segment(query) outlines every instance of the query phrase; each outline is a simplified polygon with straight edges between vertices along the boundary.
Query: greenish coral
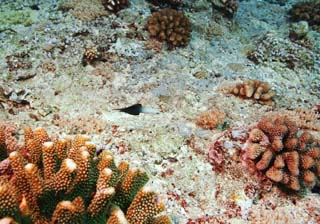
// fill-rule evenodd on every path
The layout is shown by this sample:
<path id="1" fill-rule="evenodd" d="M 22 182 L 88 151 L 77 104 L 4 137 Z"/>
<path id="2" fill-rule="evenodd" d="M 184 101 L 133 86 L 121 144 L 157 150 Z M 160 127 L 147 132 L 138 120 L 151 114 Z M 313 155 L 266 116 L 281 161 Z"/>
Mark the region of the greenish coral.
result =
<path id="1" fill-rule="evenodd" d="M 13 29 L 15 25 L 18 25 L 29 26 L 37 22 L 37 15 L 38 15 L 37 11 L 29 9 L 24 9 L 26 10 L 1 10 L 0 13 L 0 31 L 8 30 L 9 29 Z"/>

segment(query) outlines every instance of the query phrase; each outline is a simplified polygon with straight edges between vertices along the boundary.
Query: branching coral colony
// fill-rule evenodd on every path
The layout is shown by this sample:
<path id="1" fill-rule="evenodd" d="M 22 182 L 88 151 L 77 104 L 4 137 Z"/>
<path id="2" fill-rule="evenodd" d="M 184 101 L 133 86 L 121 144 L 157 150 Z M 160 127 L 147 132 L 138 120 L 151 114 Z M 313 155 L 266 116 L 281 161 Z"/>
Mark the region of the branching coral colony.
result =
<path id="1" fill-rule="evenodd" d="M 237 83 L 234 87 L 230 88 L 228 92 L 239 97 L 247 99 L 252 99 L 256 101 L 260 104 L 272 106 L 274 105 L 274 102 L 272 98 L 276 95 L 275 91 L 272 91 L 270 86 L 268 83 L 259 81 L 257 80 L 249 80 L 242 83 Z"/>
<path id="2" fill-rule="evenodd" d="M 189 43 L 191 34 L 191 25 L 189 20 L 183 13 L 173 9 L 164 9 L 157 12 L 154 12 L 147 20 L 146 28 L 149 32 L 151 37 L 157 38 L 160 41 L 166 41 L 170 48 L 185 46 Z"/>
<path id="3" fill-rule="evenodd" d="M 320 186 L 320 142 L 314 139 L 312 135 L 306 131 L 301 131 L 293 121 L 283 116 L 266 116 L 259 121 L 256 128 L 253 129 L 249 134 L 249 138 L 246 144 L 245 149 L 244 159 L 248 162 L 249 166 L 263 173 L 272 181 L 285 189 L 297 192 L 306 188 L 312 188 L 316 186 Z"/>
<path id="4" fill-rule="evenodd" d="M 148 180 L 147 173 L 137 169 L 129 169 L 128 163 L 122 162 L 116 165 L 112 153 L 104 150 L 99 156 L 95 156 L 96 152 L 95 145 L 89 141 L 88 136 L 76 136 L 73 141 L 69 139 L 55 139 L 51 141 L 46 132 L 43 128 L 38 128 L 33 131 L 27 127 L 24 135 L 25 141 L 21 150 L 10 152 L 9 159 L 13 172 L 12 176 L 0 176 L 0 219 L 12 219 L 19 223 L 37 223 L 41 224 L 52 223 L 56 224 L 60 223 L 69 224 L 85 223 L 114 224 L 124 223 L 135 224 L 144 224 L 171 223 L 170 217 L 158 214 L 164 210 L 164 204 L 156 193 L 145 186 Z M 22 149 L 27 149 L 28 155 L 25 159 L 21 153 Z M 6 144 L 1 144 L 1 150 L 6 150 Z"/>

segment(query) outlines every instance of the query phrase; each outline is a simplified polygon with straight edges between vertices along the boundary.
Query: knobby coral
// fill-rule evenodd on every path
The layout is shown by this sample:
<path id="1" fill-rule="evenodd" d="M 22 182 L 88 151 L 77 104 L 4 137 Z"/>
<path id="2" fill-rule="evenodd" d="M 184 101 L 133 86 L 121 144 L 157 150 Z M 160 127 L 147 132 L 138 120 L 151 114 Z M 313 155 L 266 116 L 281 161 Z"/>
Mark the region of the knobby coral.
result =
<path id="1" fill-rule="evenodd" d="M 102 0 L 102 3 L 106 10 L 116 13 L 117 12 L 128 7 L 129 5 L 129 1 L 127 0 Z"/>
<path id="2" fill-rule="evenodd" d="M 309 25 L 315 27 L 316 29 L 320 29 L 320 2 L 313 1 L 309 1 L 307 2 L 299 2 L 293 5 L 291 9 L 289 11 L 289 15 L 291 16 L 291 20 L 296 22 L 299 21 L 307 21 Z"/>
<path id="3" fill-rule="evenodd" d="M 13 178 L 0 176 L 0 218 L 11 218 L 20 223 L 37 223 L 42 224 L 75 223 L 105 223 L 109 224 L 124 223 L 144 224 L 153 223 L 172 223 L 168 216 L 158 216 L 164 209 L 164 204 L 158 195 L 153 191 L 144 185 L 148 182 L 148 175 L 139 169 L 129 168 L 129 164 L 123 161 L 116 165 L 113 154 L 108 151 L 104 151 L 97 157 L 95 144 L 90 142 L 88 136 L 76 136 L 73 141 L 69 139 L 50 139 L 44 128 L 38 128 L 33 131 L 27 127 L 24 135 L 25 139 L 24 146 L 29 152 L 26 160 L 19 151 L 14 151 L 9 154 L 9 158 L 13 171 Z"/>
<path id="4" fill-rule="evenodd" d="M 149 32 L 151 37 L 154 37 L 161 41 L 166 41 L 170 48 L 178 47 L 181 46 L 185 46 L 189 43 L 191 34 L 191 25 L 189 20 L 183 13 L 173 9 L 164 9 L 157 12 L 154 12 L 147 20 L 146 28 Z"/>
<path id="5" fill-rule="evenodd" d="M 256 101 L 261 104 L 266 105 L 273 106 L 274 104 L 273 98 L 276 94 L 275 91 L 272 91 L 270 86 L 268 83 L 259 81 L 260 80 L 249 80 L 242 83 L 239 83 L 235 85 L 235 86 L 229 89 L 229 93 L 246 99 L 252 99 Z"/>
<path id="6" fill-rule="evenodd" d="M 293 121 L 283 116 L 265 116 L 258 122 L 257 127 L 250 131 L 248 140 L 246 144 L 244 158 L 250 166 L 263 173 L 272 181 L 285 189 L 293 190 L 295 192 L 305 189 L 305 187 L 310 188 L 320 185 L 320 142 L 314 139 L 312 135 L 306 131 L 301 131 Z"/>

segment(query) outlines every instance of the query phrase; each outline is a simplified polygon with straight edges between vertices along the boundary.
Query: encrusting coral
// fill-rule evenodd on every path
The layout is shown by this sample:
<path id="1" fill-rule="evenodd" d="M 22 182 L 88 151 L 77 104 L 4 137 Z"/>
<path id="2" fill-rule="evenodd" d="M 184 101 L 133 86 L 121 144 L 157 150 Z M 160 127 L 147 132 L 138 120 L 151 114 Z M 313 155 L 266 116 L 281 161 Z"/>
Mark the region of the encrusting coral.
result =
<path id="1" fill-rule="evenodd" d="M 154 12 L 147 20 L 146 28 L 149 32 L 151 37 L 157 38 L 160 41 L 166 41 L 170 48 L 185 46 L 189 43 L 191 34 L 191 25 L 189 20 L 183 13 L 173 9 L 164 9 L 157 12 Z"/>
<path id="2" fill-rule="evenodd" d="M 307 2 L 299 2 L 293 5 L 291 9 L 289 10 L 289 14 L 291 17 L 290 19 L 295 22 L 300 21 L 307 21 L 309 25 L 315 27 L 316 29 L 320 29 L 320 2 L 318 1 L 309 1 Z"/>
<path id="3" fill-rule="evenodd" d="M 129 1 L 127 0 L 102 0 L 102 4 L 107 11 L 108 9 L 108 11 L 116 13 L 117 12 L 128 7 L 129 5 Z"/>
<path id="4" fill-rule="evenodd" d="M 165 208 L 161 199 L 156 193 L 145 186 L 149 178 L 145 172 L 138 169 L 129 169 L 129 164 L 123 161 L 116 165 L 113 154 L 106 150 L 97 156 L 95 146 L 87 136 L 76 136 L 73 141 L 69 139 L 51 139 L 43 128 L 38 128 L 33 131 L 27 127 L 24 134 L 25 140 L 24 147 L 28 153 L 25 159 L 19 151 L 13 151 L 8 155 L 13 172 L 13 177 L 0 176 L 0 218 L 12 219 L 19 223 L 57 224 L 96 223 L 116 224 L 121 223 L 144 224 L 171 223 L 171 219 L 167 216 L 158 216 Z"/>
<path id="5" fill-rule="evenodd" d="M 245 148 L 244 160 L 249 164 L 249 166 L 263 173 L 272 181 L 285 188 L 296 192 L 306 188 L 312 188 L 320 185 L 320 142 L 314 139 L 314 138 L 308 131 L 301 131 L 293 121 L 283 116 L 265 116 L 258 122 L 257 127 L 250 131 Z"/>
<path id="6" fill-rule="evenodd" d="M 234 87 L 230 88 L 228 92 L 239 97 L 247 99 L 252 99 L 256 101 L 261 104 L 266 105 L 273 106 L 274 104 L 273 98 L 276 94 L 275 91 L 272 91 L 270 86 L 268 83 L 259 81 L 260 80 L 249 80 L 242 83 L 237 83 Z"/>
<path id="7" fill-rule="evenodd" d="M 209 110 L 211 111 L 201 113 L 199 117 L 196 122 L 196 125 L 204 129 L 212 129 L 210 130 L 220 127 L 218 126 L 223 126 L 225 123 L 226 114 L 224 112 L 217 109 L 216 109 Z"/>

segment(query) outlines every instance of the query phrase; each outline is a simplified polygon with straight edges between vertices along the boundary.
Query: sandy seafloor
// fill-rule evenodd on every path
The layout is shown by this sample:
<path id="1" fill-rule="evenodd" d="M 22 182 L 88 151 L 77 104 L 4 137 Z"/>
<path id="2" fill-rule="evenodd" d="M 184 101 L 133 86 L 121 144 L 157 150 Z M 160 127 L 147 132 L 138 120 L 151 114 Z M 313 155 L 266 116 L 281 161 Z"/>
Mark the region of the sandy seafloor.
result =
<path id="1" fill-rule="evenodd" d="M 151 176 L 150 185 L 162 195 L 167 205 L 167 211 L 176 223 L 320 223 L 320 194 L 308 192 L 302 197 L 285 195 L 275 188 L 260 189 L 256 179 L 247 174 L 236 151 L 240 149 L 242 143 L 230 138 L 226 140 L 229 156 L 223 173 L 215 171 L 207 158 L 208 149 L 213 140 L 228 133 L 243 133 L 268 111 L 281 109 L 310 108 L 320 103 L 320 34 L 310 28 L 310 34 L 315 41 L 314 47 L 308 52 L 315 57 L 312 66 L 304 66 L 304 61 L 297 61 L 297 66 L 292 70 L 281 62 L 273 61 L 257 64 L 247 59 L 246 52 L 255 49 L 257 40 L 268 33 L 281 42 L 290 42 L 288 36 L 290 24 L 287 13 L 294 1 L 288 1 L 283 6 L 272 2 L 278 1 L 240 1 L 239 9 L 232 21 L 224 18 L 202 1 L 186 1 L 180 9 L 190 18 L 192 25 L 192 39 L 187 47 L 168 51 L 165 44 L 160 51 L 147 48 L 150 38 L 144 27 L 152 6 L 143 0 L 131 0 L 130 8 L 120 11 L 117 16 L 112 14 L 87 22 L 76 19 L 71 12 L 58 10 L 56 1 L 11 1 L 1 0 L 0 6 L 2 11 L 29 10 L 30 25 L 12 24 L 0 32 L 0 84 L 6 94 L 10 95 L 10 101 L 1 100 L 0 119 L 13 122 L 23 129 L 27 125 L 34 127 L 45 127 L 50 135 L 71 136 L 81 133 L 92 137 L 92 141 L 114 152 L 118 160 L 128 160 L 133 167 L 145 169 Z M 257 79 L 268 82 L 277 93 L 275 107 L 264 106 L 223 93 L 219 90 L 222 83 L 239 81 Z M 231 128 L 225 132 L 217 130 L 203 130 L 195 125 L 198 115 L 213 108 L 223 110 L 227 115 Z M 105 54 L 106 60 L 83 66 L 82 59 L 84 50 L 87 45 L 98 47 Z M 142 114 L 134 116 L 112 110 L 138 103 L 159 110 L 160 114 Z M 22 53 L 28 55 L 19 61 L 32 65 L 9 72 L 7 56 Z M 30 9 L 35 3 L 40 10 Z"/>

